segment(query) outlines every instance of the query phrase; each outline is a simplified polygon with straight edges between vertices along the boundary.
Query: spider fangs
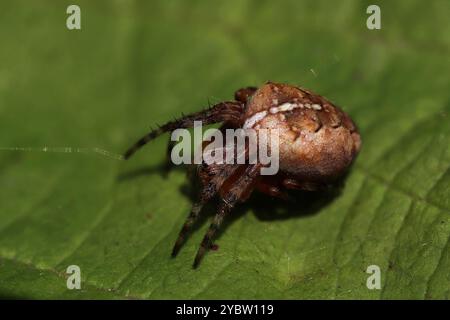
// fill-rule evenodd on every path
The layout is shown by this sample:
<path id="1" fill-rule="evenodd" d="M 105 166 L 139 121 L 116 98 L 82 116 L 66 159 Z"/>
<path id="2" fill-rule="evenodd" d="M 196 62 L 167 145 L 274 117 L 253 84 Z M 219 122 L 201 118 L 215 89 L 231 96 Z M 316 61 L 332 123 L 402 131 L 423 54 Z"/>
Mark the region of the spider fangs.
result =
<path id="1" fill-rule="evenodd" d="M 226 216 L 238 202 L 245 202 L 254 189 L 270 196 L 287 199 L 286 190 L 291 189 L 311 191 L 319 190 L 343 174 L 353 161 L 360 149 L 361 141 L 357 128 L 349 116 L 331 102 L 321 96 L 299 87 L 283 84 L 268 82 L 259 88 L 251 87 L 244 88 L 235 92 L 235 100 L 219 103 L 205 110 L 185 116 L 177 120 L 169 122 L 152 131 L 136 142 L 124 155 L 127 159 L 145 144 L 162 134 L 180 128 L 191 128 L 196 120 L 205 124 L 222 123 L 220 130 L 231 128 L 252 128 L 256 130 L 277 128 L 279 133 L 279 171 L 276 175 L 268 176 L 260 175 L 261 164 L 205 164 L 197 165 L 197 173 L 202 184 L 198 201 L 193 204 L 192 209 L 181 230 L 172 252 L 172 256 L 176 256 L 193 224 L 197 219 L 203 206 L 216 195 L 221 199 L 217 212 L 201 243 L 193 264 L 194 269 L 198 266 L 205 253 L 212 246 L 212 239 Z"/>

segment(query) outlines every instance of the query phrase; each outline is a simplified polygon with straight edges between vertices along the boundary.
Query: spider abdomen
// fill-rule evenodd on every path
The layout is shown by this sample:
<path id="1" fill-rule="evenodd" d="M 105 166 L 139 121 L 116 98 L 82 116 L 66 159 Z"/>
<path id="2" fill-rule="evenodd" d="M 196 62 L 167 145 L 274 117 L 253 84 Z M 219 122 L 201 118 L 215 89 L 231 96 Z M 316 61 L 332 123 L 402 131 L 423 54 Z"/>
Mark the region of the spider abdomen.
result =
<path id="1" fill-rule="evenodd" d="M 305 181 L 327 181 L 341 175 L 350 165 L 360 149 L 360 137 L 356 127 L 348 115 L 323 97 L 314 94 L 306 90 L 283 84 L 268 83 L 255 92 L 252 98 L 247 104 L 245 112 L 246 120 L 243 128 L 251 128 L 257 131 L 264 129 L 277 129 L 279 134 L 279 166 L 281 171 L 291 174 Z"/>

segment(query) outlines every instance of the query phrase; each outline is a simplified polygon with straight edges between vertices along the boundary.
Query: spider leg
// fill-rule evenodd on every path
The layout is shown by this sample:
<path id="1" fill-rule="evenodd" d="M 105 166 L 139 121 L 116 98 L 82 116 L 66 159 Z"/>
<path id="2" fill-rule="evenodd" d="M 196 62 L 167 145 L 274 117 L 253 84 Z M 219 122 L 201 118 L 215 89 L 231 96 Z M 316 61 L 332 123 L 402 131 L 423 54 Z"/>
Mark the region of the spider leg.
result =
<path id="1" fill-rule="evenodd" d="M 255 189 L 262 193 L 266 194 L 272 197 L 281 199 L 287 201 L 293 201 L 293 200 L 286 192 L 282 190 L 280 185 L 279 184 L 280 181 L 276 179 L 271 176 L 265 176 L 264 179 L 260 179 L 255 186 Z"/>
<path id="2" fill-rule="evenodd" d="M 243 111 L 243 103 L 236 101 L 228 101 L 219 103 L 205 110 L 199 112 L 184 116 L 182 118 L 169 122 L 150 132 L 137 141 L 137 142 L 126 151 L 124 155 L 125 159 L 127 159 L 133 155 L 140 148 L 163 133 L 172 131 L 179 128 L 190 128 L 194 126 L 194 121 L 203 121 L 204 125 L 227 121 L 235 122 L 239 122 Z"/>
<path id="3" fill-rule="evenodd" d="M 233 174 L 239 167 L 235 165 L 206 165 L 198 167 L 200 177 L 203 181 L 204 186 L 201 191 L 198 201 L 193 204 L 191 211 L 183 226 L 180 231 L 172 251 L 172 257 L 175 257 L 178 253 L 185 240 L 186 236 L 198 218 L 202 208 L 217 192 L 223 184 L 225 180 Z"/>
<path id="4" fill-rule="evenodd" d="M 166 177 L 167 177 L 168 174 L 173 165 L 173 163 L 171 160 L 171 153 L 173 148 L 176 144 L 176 142 L 171 140 L 170 137 L 169 138 L 166 149 L 166 158 L 164 163 L 163 172 L 163 176 Z"/>
<path id="5" fill-rule="evenodd" d="M 282 181 L 283 186 L 287 189 L 295 190 L 310 191 L 315 191 L 320 189 L 324 187 L 321 184 L 313 182 L 301 182 L 295 179 L 289 178 L 287 178 Z"/>
<path id="6" fill-rule="evenodd" d="M 172 250 L 172 257 L 175 257 L 178 253 L 185 240 L 187 234 L 190 230 L 195 222 L 198 218 L 202 208 L 210 198 L 208 194 L 203 194 L 198 202 L 194 203 L 192 207 L 191 211 L 182 228 L 179 233 L 178 237 Z"/>
<path id="7" fill-rule="evenodd" d="M 260 185 L 258 184 L 256 188 L 259 192 L 269 195 L 270 197 L 277 198 L 287 201 L 292 201 L 292 200 L 287 193 L 282 191 L 279 187 L 267 185 Z"/>
<path id="8" fill-rule="evenodd" d="M 242 88 L 236 91 L 234 95 L 235 95 L 235 100 L 239 101 L 243 103 L 247 103 L 248 99 L 256 92 L 257 88 L 255 87 L 244 87 L 246 88 Z"/>
<path id="9" fill-rule="evenodd" d="M 222 223 L 224 218 L 241 198 L 248 196 L 255 180 L 260 174 L 260 164 L 253 165 L 249 165 L 227 192 L 225 196 L 222 197 L 222 201 L 219 206 L 218 211 L 213 220 L 201 243 L 194 261 L 193 267 L 197 268 L 205 253 L 211 246 L 211 242 L 217 231 Z"/>

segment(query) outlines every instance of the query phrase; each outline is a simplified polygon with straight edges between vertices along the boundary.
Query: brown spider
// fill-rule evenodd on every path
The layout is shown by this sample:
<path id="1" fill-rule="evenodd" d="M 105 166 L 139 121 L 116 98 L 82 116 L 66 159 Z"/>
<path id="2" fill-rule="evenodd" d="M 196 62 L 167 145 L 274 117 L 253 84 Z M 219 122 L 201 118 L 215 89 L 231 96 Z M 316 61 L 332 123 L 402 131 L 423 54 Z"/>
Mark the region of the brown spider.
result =
<path id="1" fill-rule="evenodd" d="M 205 124 L 222 123 L 221 129 L 251 127 L 258 133 L 260 129 L 277 128 L 279 133 L 279 171 L 276 175 L 268 176 L 260 175 L 261 163 L 251 164 L 205 164 L 197 165 L 197 173 L 202 184 L 199 200 L 193 204 L 192 210 L 181 230 L 172 252 L 172 256 L 176 256 L 185 240 L 187 234 L 197 219 L 203 206 L 214 196 L 218 195 L 221 200 L 218 211 L 202 241 L 192 266 L 196 268 L 207 250 L 211 247 L 213 238 L 224 218 L 238 202 L 245 202 L 254 189 L 271 196 L 287 200 L 286 190 L 291 189 L 311 191 L 319 190 L 331 183 L 343 174 L 350 165 L 359 151 L 361 143 L 360 136 L 355 125 L 348 115 L 323 97 L 301 88 L 289 85 L 269 82 L 259 88 L 251 87 L 244 88 L 235 92 L 235 101 L 221 102 L 205 110 L 185 116 L 177 120 L 169 122 L 152 131 L 142 138 L 125 153 L 126 160 L 142 146 L 165 132 L 171 132 L 178 128 L 191 128 L 195 121 L 201 121 Z"/>

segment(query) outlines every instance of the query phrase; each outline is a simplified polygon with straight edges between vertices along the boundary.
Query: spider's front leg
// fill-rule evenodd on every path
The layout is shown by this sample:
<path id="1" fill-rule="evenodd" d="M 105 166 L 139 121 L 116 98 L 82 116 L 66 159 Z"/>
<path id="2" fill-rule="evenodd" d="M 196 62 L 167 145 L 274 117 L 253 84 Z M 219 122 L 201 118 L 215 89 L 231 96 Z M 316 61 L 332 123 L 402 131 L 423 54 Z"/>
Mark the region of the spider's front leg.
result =
<path id="1" fill-rule="evenodd" d="M 188 233 L 198 218 L 202 208 L 209 200 L 215 196 L 217 192 L 222 186 L 226 179 L 233 175 L 239 167 L 235 165 L 219 165 L 215 164 L 209 165 L 205 165 L 198 166 L 198 173 L 203 184 L 198 201 L 193 204 L 191 211 L 183 226 L 180 231 L 177 239 L 172 251 L 172 257 L 175 257 L 178 253 L 185 240 Z"/>
<path id="2" fill-rule="evenodd" d="M 150 132 L 141 138 L 125 152 L 124 157 L 126 159 L 130 158 L 134 153 L 146 144 L 157 137 L 166 132 L 171 132 L 176 129 L 183 128 L 189 128 L 193 127 L 195 121 L 202 121 L 202 124 L 205 125 L 222 122 L 227 122 L 239 124 L 243 113 L 244 104 L 238 101 L 228 101 L 219 103 L 203 111 L 184 116 L 182 118 L 169 122 Z"/>
<path id="3" fill-rule="evenodd" d="M 223 221 L 224 217 L 229 213 L 238 201 L 249 196 L 253 188 L 256 179 L 260 174 L 261 164 L 256 164 L 254 165 L 249 165 L 242 174 L 238 177 L 236 181 L 225 190 L 221 190 L 224 194 L 221 202 L 218 208 L 218 211 L 213 220 L 201 243 L 192 267 L 197 268 L 205 253 L 211 246 L 212 239 L 215 235 Z"/>

